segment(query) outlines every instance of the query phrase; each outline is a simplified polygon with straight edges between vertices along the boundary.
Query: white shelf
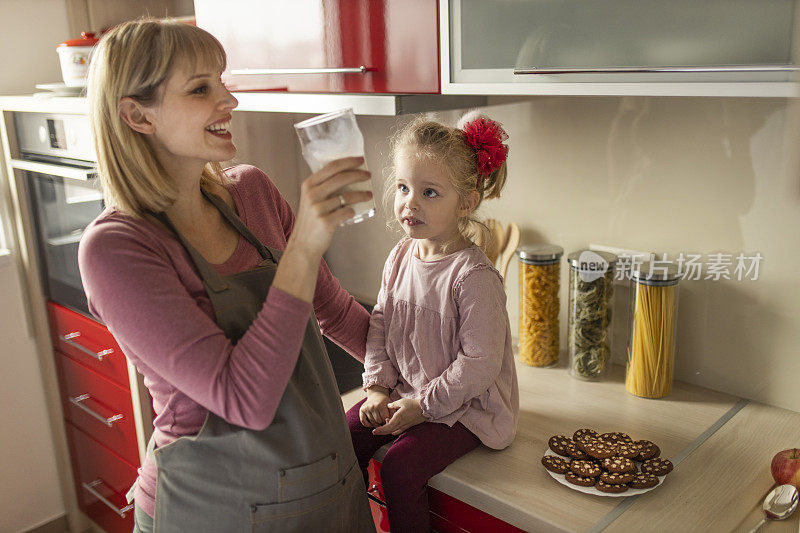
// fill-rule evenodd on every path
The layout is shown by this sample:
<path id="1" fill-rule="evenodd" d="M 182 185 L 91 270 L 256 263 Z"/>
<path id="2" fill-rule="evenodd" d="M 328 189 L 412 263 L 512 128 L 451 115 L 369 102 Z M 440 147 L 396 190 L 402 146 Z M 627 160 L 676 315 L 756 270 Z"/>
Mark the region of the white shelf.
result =
<path id="1" fill-rule="evenodd" d="M 239 102 L 238 111 L 296 113 L 323 113 L 351 106 L 357 115 L 381 115 L 388 116 L 451 109 L 464 109 L 486 105 L 486 97 L 482 95 L 446 95 L 436 94 L 402 95 L 327 94 L 251 92 L 233 93 Z M 0 96 L 0 109 L 7 111 L 50 113 L 85 114 L 89 111 L 86 97 L 57 97 L 45 92 L 27 96 Z"/>

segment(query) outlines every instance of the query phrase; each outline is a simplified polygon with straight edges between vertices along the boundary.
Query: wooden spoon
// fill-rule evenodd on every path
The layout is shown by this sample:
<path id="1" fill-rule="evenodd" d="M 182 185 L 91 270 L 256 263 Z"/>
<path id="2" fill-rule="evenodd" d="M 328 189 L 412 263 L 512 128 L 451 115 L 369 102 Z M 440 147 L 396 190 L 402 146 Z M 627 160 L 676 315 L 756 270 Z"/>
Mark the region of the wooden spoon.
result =
<path id="1" fill-rule="evenodd" d="M 499 271 L 503 279 L 503 283 L 505 287 L 506 274 L 510 261 L 519 245 L 520 233 L 518 226 L 512 222 L 506 228 L 503 248 L 500 253 L 500 260 Z"/>
<path id="2" fill-rule="evenodd" d="M 490 218 L 486 222 L 489 229 L 489 234 L 484 251 L 489 260 L 493 263 L 494 265 L 501 251 L 501 246 L 503 239 L 503 231 L 500 222 L 495 219 Z"/>

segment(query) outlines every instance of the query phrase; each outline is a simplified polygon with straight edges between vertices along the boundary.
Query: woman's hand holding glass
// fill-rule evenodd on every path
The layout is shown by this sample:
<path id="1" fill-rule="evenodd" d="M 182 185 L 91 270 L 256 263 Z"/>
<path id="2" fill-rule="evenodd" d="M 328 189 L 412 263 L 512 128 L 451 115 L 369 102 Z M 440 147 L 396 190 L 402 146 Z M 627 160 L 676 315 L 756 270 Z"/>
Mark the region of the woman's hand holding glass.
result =
<path id="1" fill-rule="evenodd" d="M 354 215 L 352 204 L 369 200 L 372 196 L 371 191 L 343 191 L 342 188 L 357 183 L 369 180 L 371 175 L 368 171 L 359 169 L 364 162 L 363 157 L 347 157 L 330 162 L 301 183 L 301 194 L 298 212 L 290 242 L 295 241 L 297 245 L 302 246 L 312 255 L 322 255 L 330 244 L 334 232 L 340 224 Z"/>

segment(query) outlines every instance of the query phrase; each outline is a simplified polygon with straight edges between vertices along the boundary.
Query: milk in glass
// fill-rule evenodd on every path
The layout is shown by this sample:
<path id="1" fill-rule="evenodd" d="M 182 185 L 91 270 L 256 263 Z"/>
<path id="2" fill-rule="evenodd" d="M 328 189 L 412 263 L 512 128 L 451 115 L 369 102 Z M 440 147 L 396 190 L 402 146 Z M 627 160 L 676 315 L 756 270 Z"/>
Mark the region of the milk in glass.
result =
<path id="1" fill-rule="evenodd" d="M 350 108 L 310 118 L 295 125 L 302 149 L 302 153 L 312 172 L 316 172 L 331 161 L 346 157 L 364 156 L 364 144 L 363 137 L 357 125 L 352 109 Z M 374 202 L 370 200 L 350 205 L 355 211 L 355 216 L 343 224 L 354 224 L 373 217 L 375 213 Z M 371 181 L 356 183 L 342 188 L 341 191 L 357 190 L 366 191 L 371 191 Z M 359 169 L 367 170 L 366 164 L 362 164 Z"/>

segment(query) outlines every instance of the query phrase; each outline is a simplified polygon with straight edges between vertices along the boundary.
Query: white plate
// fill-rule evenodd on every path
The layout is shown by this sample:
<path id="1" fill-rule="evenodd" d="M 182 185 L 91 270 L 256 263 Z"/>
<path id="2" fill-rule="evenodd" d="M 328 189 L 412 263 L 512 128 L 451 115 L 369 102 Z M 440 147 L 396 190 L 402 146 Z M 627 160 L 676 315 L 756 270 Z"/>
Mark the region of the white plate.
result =
<path id="1" fill-rule="evenodd" d="M 642 494 L 650 491 L 656 488 L 662 484 L 666 476 L 658 476 L 659 480 L 658 485 L 649 488 L 639 489 L 630 488 L 626 491 L 621 493 L 608 493 L 600 491 L 594 487 L 584 487 L 567 482 L 564 474 L 557 474 L 548 470 L 546 470 L 548 474 L 560 483 L 572 489 L 583 493 L 609 497 L 627 497 Z M 551 455 L 560 456 L 548 448 L 544 455 Z"/>
<path id="2" fill-rule="evenodd" d="M 35 85 L 36 88 L 54 92 L 54 96 L 80 96 L 85 91 L 86 87 L 84 86 L 68 86 L 62 82 L 57 82 L 53 83 L 44 83 Z"/>

